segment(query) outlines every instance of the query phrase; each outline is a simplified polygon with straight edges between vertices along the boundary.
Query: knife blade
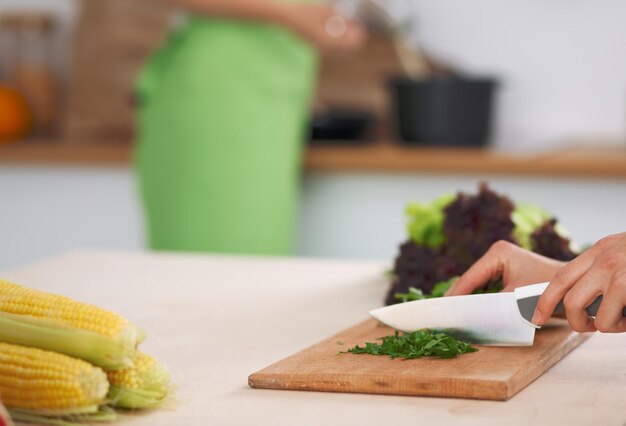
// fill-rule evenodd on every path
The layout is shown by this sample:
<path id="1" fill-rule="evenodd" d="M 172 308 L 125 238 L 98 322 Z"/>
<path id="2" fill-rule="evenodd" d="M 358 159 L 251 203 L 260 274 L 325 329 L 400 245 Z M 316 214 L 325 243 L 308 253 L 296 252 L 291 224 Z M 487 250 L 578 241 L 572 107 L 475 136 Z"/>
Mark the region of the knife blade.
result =
<path id="1" fill-rule="evenodd" d="M 512 292 L 502 293 L 472 294 L 464 296 L 453 296 L 419 300 L 388 306 L 370 311 L 371 316 L 390 327 L 407 333 L 425 328 L 444 329 L 451 335 L 469 342 L 490 346 L 532 346 L 535 336 L 535 331 L 540 328 L 531 322 L 538 301 L 549 283 L 545 282 L 518 287 Z M 595 317 L 602 302 L 602 296 L 598 296 L 587 308 L 588 315 Z M 562 300 L 554 310 L 555 314 L 566 312 Z M 626 318 L 626 307 L 622 313 Z"/>
<path id="2" fill-rule="evenodd" d="M 426 299 L 388 306 L 370 311 L 370 315 L 382 323 L 400 331 L 409 332 L 424 328 L 437 329 L 445 329 L 449 334 L 472 343 L 496 346 L 529 346 L 533 344 L 535 332 L 539 327 L 530 322 L 539 298 L 547 286 L 547 282 L 517 288 L 514 292 L 491 293 Z"/>

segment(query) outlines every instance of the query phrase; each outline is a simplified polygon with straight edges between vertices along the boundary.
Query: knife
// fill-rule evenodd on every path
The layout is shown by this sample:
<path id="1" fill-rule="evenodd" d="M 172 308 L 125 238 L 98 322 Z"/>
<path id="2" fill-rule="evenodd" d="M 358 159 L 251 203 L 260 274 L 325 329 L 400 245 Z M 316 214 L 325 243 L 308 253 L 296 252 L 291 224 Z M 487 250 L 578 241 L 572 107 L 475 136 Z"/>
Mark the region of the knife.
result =
<path id="1" fill-rule="evenodd" d="M 370 311 L 370 315 L 382 323 L 399 331 L 410 332 L 420 329 L 445 329 L 449 334 L 469 342 L 492 346 L 532 346 L 534 339 L 535 331 L 541 327 L 532 324 L 531 320 L 539 298 L 549 284 L 545 282 L 516 288 L 513 292 L 490 293 L 425 299 L 388 306 Z M 595 316 L 602 300 L 600 295 L 587 309 L 589 316 Z M 564 313 L 562 301 L 553 313 Z"/>

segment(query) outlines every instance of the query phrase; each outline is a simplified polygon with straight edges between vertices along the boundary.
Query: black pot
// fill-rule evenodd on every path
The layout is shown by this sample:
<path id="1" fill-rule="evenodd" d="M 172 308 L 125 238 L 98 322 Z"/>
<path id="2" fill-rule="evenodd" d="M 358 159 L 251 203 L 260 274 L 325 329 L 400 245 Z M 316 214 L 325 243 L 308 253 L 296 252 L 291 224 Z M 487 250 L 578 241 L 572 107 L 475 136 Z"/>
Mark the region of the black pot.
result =
<path id="1" fill-rule="evenodd" d="M 396 133 L 399 141 L 406 144 L 428 146 L 481 147 L 488 143 L 490 134 L 493 98 L 496 86 L 496 80 L 488 78 L 473 79 L 454 77 L 439 77 L 423 80 L 395 79 L 391 82 L 392 98 L 396 127 Z"/>
<path id="2" fill-rule="evenodd" d="M 376 121 L 374 114 L 368 111 L 362 110 L 340 109 L 332 109 L 321 113 L 315 114 L 310 125 L 310 145 L 355 145 L 364 144 L 371 141 Z"/>

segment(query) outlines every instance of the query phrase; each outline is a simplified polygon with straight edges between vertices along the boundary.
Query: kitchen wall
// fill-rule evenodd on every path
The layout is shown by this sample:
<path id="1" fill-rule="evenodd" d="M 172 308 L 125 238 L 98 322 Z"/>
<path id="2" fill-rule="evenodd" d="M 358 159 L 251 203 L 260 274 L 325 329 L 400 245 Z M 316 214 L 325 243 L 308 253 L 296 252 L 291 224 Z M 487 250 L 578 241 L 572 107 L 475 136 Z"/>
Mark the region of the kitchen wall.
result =
<path id="1" fill-rule="evenodd" d="M 498 146 L 510 150 L 542 149 L 568 142 L 563 139 L 591 136 L 604 136 L 621 140 L 626 145 L 626 26 L 624 22 L 626 3 L 622 0 L 561 0 L 539 1 L 509 0 L 411 0 L 416 24 L 416 36 L 428 50 L 471 74 L 492 74 L 501 78 L 498 118 L 495 137 Z"/>
<path id="2" fill-rule="evenodd" d="M 516 200 L 531 202 L 544 206 L 558 217 L 578 242 L 585 244 L 612 233 L 625 231 L 626 180 L 593 180 L 479 176 L 471 175 L 310 173 L 304 178 L 302 199 L 300 204 L 301 218 L 298 228 L 297 253 L 306 256 L 348 258 L 390 259 L 395 255 L 398 244 L 405 238 L 403 208 L 409 200 L 429 200 L 443 193 L 460 190 L 475 191 L 477 182 L 488 179 L 496 190 L 507 193 Z M 144 249 L 142 217 L 132 172 L 129 168 L 107 168 L 17 167 L 1 166 L 0 171 L 0 197 L 3 206 L 0 210 L 0 270 L 72 250 L 96 248 L 127 249 Z"/>

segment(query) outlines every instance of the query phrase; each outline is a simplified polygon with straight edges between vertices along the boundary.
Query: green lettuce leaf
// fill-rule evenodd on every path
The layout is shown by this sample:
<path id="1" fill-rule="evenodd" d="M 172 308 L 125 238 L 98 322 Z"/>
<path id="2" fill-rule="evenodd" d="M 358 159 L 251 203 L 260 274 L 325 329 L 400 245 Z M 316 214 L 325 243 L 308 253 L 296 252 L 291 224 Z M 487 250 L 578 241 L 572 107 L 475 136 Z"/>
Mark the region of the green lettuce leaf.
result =
<path id="1" fill-rule="evenodd" d="M 511 218 L 515 226 L 513 232 L 514 237 L 520 246 L 528 250 L 532 250 L 531 235 L 536 230 L 552 217 L 546 210 L 538 206 L 530 204 L 523 204 L 519 203 L 516 207 L 511 215 Z"/>
<path id="2" fill-rule="evenodd" d="M 455 194 L 446 194 L 429 203 L 423 203 L 413 202 L 407 205 L 406 209 L 406 213 L 409 219 L 407 226 L 408 233 L 410 237 L 416 244 L 425 245 L 433 248 L 441 246 L 445 241 L 445 237 L 443 232 L 444 214 L 443 210 L 455 199 Z"/>

